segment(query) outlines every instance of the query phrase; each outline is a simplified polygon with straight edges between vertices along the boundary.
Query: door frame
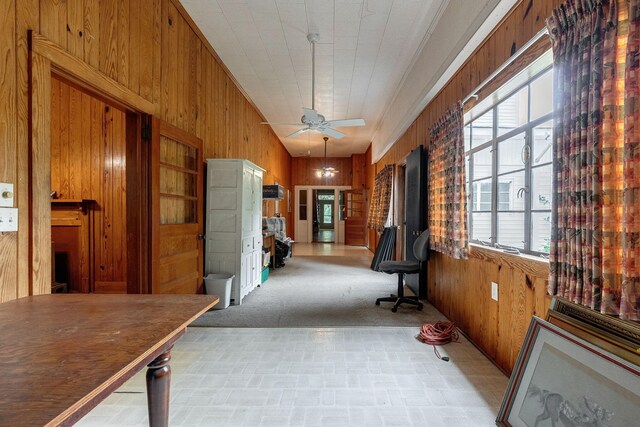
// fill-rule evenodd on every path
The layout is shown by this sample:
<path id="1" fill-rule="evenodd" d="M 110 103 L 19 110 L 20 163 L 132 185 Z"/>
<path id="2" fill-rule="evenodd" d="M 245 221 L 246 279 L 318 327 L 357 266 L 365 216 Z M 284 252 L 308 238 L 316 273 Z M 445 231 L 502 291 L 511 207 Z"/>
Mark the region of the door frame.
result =
<path id="1" fill-rule="evenodd" d="M 307 190 L 307 228 L 308 243 L 312 243 L 312 224 L 313 222 L 311 213 L 309 210 L 312 204 L 312 190 L 329 190 L 333 189 L 335 194 L 334 203 L 334 243 L 338 244 L 342 238 L 341 244 L 344 244 L 344 221 L 339 220 L 339 192 L 345 190 L 351 190 L 353 186 L 310 185 L 295 185 L 294 188 L 295 199 L 294 220 L 294 230 L 299 230 L 299 201 L 298 199 L 300 190 Z M 297 242 L 300 236 L 294 235 Z"/>
<path id="2" fill-rule="evenodd" d="M 149 266 L 148 229 L 149 222 L 147 206 L 148 196 L 148 144 L 142 144 L 142 113 L 153 115 L 158 109 L 157 105 L 135 93 L 68 52 L 45 37 L 30 30 L 28 34 L 29 54 L 29 109 L 28 186 L 26 199 L 18 200 L 18 206 L 28 206 L 28 230 L 20 229 L 18 239 L 27 239 L 29 276 L 28 281 L 29 295 L 51 293 L 51 205 L 50 201 L 51 175 L 51 81 L 54 75 L 77 85 L 90 94 L 106 100 L 126 112 L 127 120 L 127 163 L 126 167 L 127 187 L 137 191 L 127 191 L 127 238 L 128 244 L 127 259 L 127 293 L 146 293 L 147 289 L 142 284 L 148 283 L 149 269 L 140 266 Z"/>

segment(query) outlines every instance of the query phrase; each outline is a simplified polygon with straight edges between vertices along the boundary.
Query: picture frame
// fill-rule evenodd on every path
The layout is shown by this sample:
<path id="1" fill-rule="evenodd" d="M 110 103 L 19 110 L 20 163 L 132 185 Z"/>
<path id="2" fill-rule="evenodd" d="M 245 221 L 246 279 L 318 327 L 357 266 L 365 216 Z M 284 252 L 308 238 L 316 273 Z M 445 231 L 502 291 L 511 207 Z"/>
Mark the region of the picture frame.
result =
<path id="1" fill-rule="evenodd" d="M 602 314 L 589 308 L 560 297 L 554 297 L 547 315 L 547 321 L 587 341 L 613 353 L 635 364 L 640 366 L 640 324 L 629 321 L 622 320 L 616 317 Z"/>
<path id="2" fill-rule="evenodd" d="M 606 426 L 610 427 L 636 425 L 640 415 L 640 367 L 551 323 L 533 316 L 496 419 L 497 426 L 531 427 L 572 426 Z"/>

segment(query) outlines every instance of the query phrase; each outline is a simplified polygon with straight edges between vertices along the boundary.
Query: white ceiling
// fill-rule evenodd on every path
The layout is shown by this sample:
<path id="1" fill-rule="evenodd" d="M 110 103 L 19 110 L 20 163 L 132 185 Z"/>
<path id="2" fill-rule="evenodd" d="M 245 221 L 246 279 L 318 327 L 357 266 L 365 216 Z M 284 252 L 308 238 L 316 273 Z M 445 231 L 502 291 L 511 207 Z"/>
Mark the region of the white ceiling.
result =
<path id="1" fill-rule="evenodd" d="M 449 2 L 445 0 L 180 0 L 230 71 L 269 122 L 298 123 L 302 114 L 302 107 L 311 107 L 311 48 L 306 36 L 309 32 L 319 32 L 320 40 L 316 47 L 316 109 L 329 120 L 363 117 L 368 125 L 364 127 L 338 128 L 348 135 L 340 140 L 329 140 L 328 156 L 345 156 L 366 151 L 382 118 L 437 22 Z M 275 125 L 273 128 L 293 157 L 308 155 L 309 149 L 314 157 L 323 155 L 322 135 L 311 131 L 296 138 L 284 138 L 300 127 Z"/>

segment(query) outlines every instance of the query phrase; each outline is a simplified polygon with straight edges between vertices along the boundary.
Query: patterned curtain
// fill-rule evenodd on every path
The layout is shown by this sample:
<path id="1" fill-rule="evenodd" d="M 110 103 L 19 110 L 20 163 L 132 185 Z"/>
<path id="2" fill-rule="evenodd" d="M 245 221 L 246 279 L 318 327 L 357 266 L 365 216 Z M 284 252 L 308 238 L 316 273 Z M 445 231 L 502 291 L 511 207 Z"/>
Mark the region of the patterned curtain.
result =
<path id="1" fill-rule="evenodd" d="M 465 180 L 465 167 L 463 123 L 463 108 L 461 102 L 448 110 L 431 128 L 431 138 L 429 148 L 429 213 L 430 245 L 432 249 L 458 259 L 466 259 L 468 255 L 467 220 L 467 202 Z"/>
<path id="2" fill-rule="evenodd" d="M 554 102 L 555 122 L 553 144 L 555 193 L 553 199 L 550 263 L 549 292 L 569 299 L 606 314 L 616 315 L 624 319 L 639 320 L 640 266 L 640 144 L 638 136 L 638 0 L 631 0 L 629 9 L 626 0 L 568 0 L 547 19 L 554 56 Z"/>
<path id="3" fill-rule="evenodd" d="M 367 227 L 375 230 L 380 233 L 384 230 L 385 224 L 388 218 L 390 207 L 392 189 L 393 173 L 393 165 L 386 165 L 385 168 L 376 174 L 373 193 L 369 209 L 368 220 Z"/>

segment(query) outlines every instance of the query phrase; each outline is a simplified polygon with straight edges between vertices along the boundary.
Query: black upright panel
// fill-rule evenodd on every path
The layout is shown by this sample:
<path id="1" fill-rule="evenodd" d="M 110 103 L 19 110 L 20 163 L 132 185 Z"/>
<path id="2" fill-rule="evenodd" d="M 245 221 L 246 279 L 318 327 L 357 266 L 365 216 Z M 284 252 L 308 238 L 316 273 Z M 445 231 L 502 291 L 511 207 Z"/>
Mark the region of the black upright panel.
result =
<path id="1" fill-rule="evenodd" d="M 380 271 L 379 266 L 381 262 L 391 260 L 395 246 L 396 236 L 396 227 L 386 227 L 378 243 L 371 265 L 371 269 L 375 271 Z"/>
<path id="2" fill-rule="evenodd" d="M 427 228 L 427 195 L 428 191 L 426 155 L 423 146 L 420 145 L 409 154 L 406 164 L 405 183 L 405 260 L 416 260 L 413 253 L 413 245 L 418 236 Z M 427 298 L 427 263 L 423 263 L 423 269 L 419 275 L 407 275 L 405 279 L 407 286 L 417 295 L 421 298 Z"/>

